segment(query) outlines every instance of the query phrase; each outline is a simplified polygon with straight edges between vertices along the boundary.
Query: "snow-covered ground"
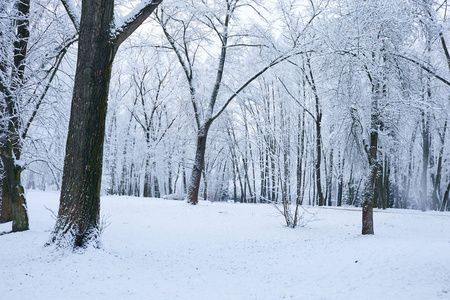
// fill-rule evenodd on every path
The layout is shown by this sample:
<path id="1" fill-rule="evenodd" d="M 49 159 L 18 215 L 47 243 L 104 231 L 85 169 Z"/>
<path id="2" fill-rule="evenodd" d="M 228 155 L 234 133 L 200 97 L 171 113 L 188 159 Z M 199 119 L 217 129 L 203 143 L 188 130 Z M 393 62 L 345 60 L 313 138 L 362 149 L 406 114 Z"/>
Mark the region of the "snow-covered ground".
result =
<path id="1" fill-rule="evenodd" d="M 0 236 L 0 299 L 397 299 L 450 299 L 450 214 L 446 213 L 391 210 L 375 212 L 375 236 L 360 235 L 361 210 L 326 208 L 317 210 L 314 221 L 294 230 L 284 227 L 283 219 L 273 206 L 243 204 L 202 202 L 196 207 L 180 201 L 126 197 L 102 197 L 102 214 L 109 225 L 103 233 L 103 249 L 88 249 L 82 254 L 42 247 L 49 237 L 54 221 L 50 209 L 57 212 L 59 194 L 29 191 L 27 197 L 30 215 L 31 231 Z M 0 232 L 10 229 L 11 223 L 0 225 Z"/>

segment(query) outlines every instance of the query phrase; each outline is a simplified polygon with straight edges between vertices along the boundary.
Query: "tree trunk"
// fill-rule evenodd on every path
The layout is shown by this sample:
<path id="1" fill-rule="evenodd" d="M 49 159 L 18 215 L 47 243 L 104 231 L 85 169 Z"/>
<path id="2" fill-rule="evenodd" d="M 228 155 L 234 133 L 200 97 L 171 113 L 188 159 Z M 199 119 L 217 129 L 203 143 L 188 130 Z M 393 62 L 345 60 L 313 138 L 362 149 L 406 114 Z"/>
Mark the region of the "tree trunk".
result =
<path id="1" fill-rule="evenodd" d="M 327 179 L 327 203 L 328 206 L 332 206 L 332 195 L 333 177 L 333 149 L 330 150 L 329 165 L 329 169 Z"/>
<path id="2" fill-rule="evenodd" d="M 369 157 L 369 163 L 370 167 L 364 190 L 363 215 L 362 213 L 362 235 L 374 234 L 373 221 L 373 203 L 374 193 L 376 186 L 378 174 L 377 152 L 378 150 L 378 131 L 374 128 L 373 124 L 377 124 L 378 114 L 375 118 L 376 118 L 374 123 L 374 111 L 372 114 L 372 131 L 370 135 L 371 140 L 370 144 Z"/>
<path id="3" fill-rule="evenodd" d="M 422 166 L 421 187 L 421 191 L 420 207 L 422 211 L 426 211 L 427 200 L 428 196 L 428 168 L 430 149 L 430 135 L 429 124 L 430 120 L 428 112 L 422 111 L 422 150 L 423 148 L 422 157 Z"/>
<path id="4" fill-rule="evenodd" d="M 171 162 L 172 158 L 171 153 L 169 156 L 167 168 L 168 168 L 168 195 L 173 194 L 173 190 L 172 185 L 173 187 L 172 180 L 172 164 Z"/>
<path id="5" fill-rule="evenodd" d="M 374 234 L 373 221 L 373 203 L 379 169 L 379 164 L 377 156 L 378 152 L 378 131 L 380 127 L 380 117 L 378 109 L 378 103 L 381 93 L 379 80 L 373 79 L 372 84 L 371 116 L 370 140 L 370 144 L 367 150 L 369 166 L 369 172 L 368 172 L 363 195 L 364 199 L 362 209 L 362 235 Z"/>
<path id="6" fill-rule="evenodd" d="M 445 192 L 442 203 L 440 210 L 442 212 L 444 212 L 446 208 L 448 205 L 448 201 L 450 189 L 450 183 L 449 183 Z"/>
<path id="7" fill-rule="evenodd" d="M 339 176 L 338 188 L 337 197 L 337 201 L 336 199 L 337 204 L 335 205 L 340 206 L 342 205 L 343 193 L 343 172 L 345 164 L 345 159 L 342 159 L 342 166 L 341 164 L 340 151 L 339 154 Z"/>
<path id="8" fill-rule="evenodd" d="M 196 154 L 194 163 L 189 183 L 187 201 L 193 205 L 198 204 L 198 197 L 199 189 L 203 167 L 206 147 L 207 136 L 209 128 L 209 125 L 203 125 L 199 130 L 197 136 Z"/>
<path id="9" fill-rule="evenodd" d="M 150 167 L 150 163 L 149 158 L 147 158 L 145 164 L 144 186 L 143 189 L 143 197 L 147 197 L 145 198 L 151 197 L 151 178 Z"/>
<path id="10" fill-rule="evenodd" d="M 315 115 L 316 135 L 316 160 L 315 165 L 317 193 L 318 197 L 318 205 L 321 206 L 325 205 L 324 200 L 324 196 L 322 191 L 321 180 L 321 167 L 322 145 L 321 125 L 322 119 L 322 111 L 320 105 L 320 101 L 313 73 L 309 56 L 307 56 L 307 65 L 309 69 L 309 77 L 308 81 L 314 95 L 315 101 L 316 117 Z"/>
<path id="11" fill-rule="evenodd" d="M 60 203 L 57 222 L 53 234 L 52 241 L 59 245 L 63 243 L 68 246 L 77 247 L 84 247 L 91 241 L 96 241 L 99 233 L 100 189 L 103 153 L 103 144 L 105 132 L 105 119 L 107 108 L 107 101 L 112 64 L 116 50 L 114 44 L 110 43 L 109 34 L 110 25 L 113 20 L 114 1 L 110 0 L 82 1 L 82 14 L 79 37 L 77 66 L 69 126 L 69 134 L 67 140 Z"/>
<path id="12" fill-rule="evenodd" d="M 440 186 L 442 174 L 443 156 L 444 153 L 445 139 L 447 127 L 447 120 L 445 120 L 444 126 L 442 134 L 438 134 L 440 135 L 441 146 L 440 147 L 438 161 L 436 172 L 436 176 L 434 178 L 433 205 L 433 210 L 438 210 L 439 208 L 439 204 Z"/>
<path id="13" fill-rule="evenodd" d="M 10 194 L 7 192 L 8 190 L 6 178 L 4 177 L 2 180 L 2 193 L 0 205 L 0 223 L 3 223 L 12 221 L 12 206 Z"/>
<path id="14" fill-rule="evenodd" d="M 182 157 L 182 175 L 183 191 L 186 195 L 187 193 L 187 180 L 186 169 L 185 164 L 184 157 Z"/>
<path id="15" fill-rule="evenodd" d="M 2 193 L 8 195 L 5 197 L 7 205 L 10 198 L 12 223 L 12 232 L 29 230 L 29 226 L 26 202 L 24 195 L 24 190 L 21 184 L 21 175 L 22 167 L 14 161 L 21 159 L 14 156 L 21 154 L 17 151 L 13 152 L 13 143 L 10 141 L 3 141 L 1 148 L 1 155 L 5 176 L 5 184 L 3 187 Z"/>
<path id="16" fill-rule="evenodd" d="M 373 206 L 372 202 L 373 198 L 373 192 L 375 188 L 376 180 L 378 171 L 376 165 L 373 165 L 370 170 L 368 175 L 368 179 L 365 186 L 364 195 L 363 209 L 362 220 L 362 235 L 374 234 L 373 217 Z"/>
<path id="17" fill-rule="evenodd" d="M 155 174 L 155 176 L 153 176 L 154 186 L 154 197 L 156 198 L 160 198 L 161 196 L 161 194 L 159 184 L 158 178 Z"/>
<path id="18" fill-rule="evenodd" d="M 386 173 L 384 180 L 385 199 L 385 205 L 383 206 L 383 210 L 384 209 L 391 207 L 390 204 L 390 176 L 391 170 L 390 163 L 388 158 L 386 158 L 385 169 L 385 175 Z"/>

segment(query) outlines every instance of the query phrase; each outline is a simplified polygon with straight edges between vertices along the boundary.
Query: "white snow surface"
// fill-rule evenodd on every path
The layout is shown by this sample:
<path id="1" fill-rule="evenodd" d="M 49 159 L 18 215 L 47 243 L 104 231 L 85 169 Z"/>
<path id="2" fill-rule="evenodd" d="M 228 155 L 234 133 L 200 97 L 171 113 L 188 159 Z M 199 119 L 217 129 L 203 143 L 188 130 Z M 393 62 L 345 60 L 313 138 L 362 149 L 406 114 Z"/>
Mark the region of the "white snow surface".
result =
<path id="1" fill-rule="evenodd" d="M 284 226 L 282 216 L 270 205 L 200 202 L 196 207 L 181 201 L 111 196 L 101 198 L 102 214 L 109 224 L 102 237 L 103 249 L 88 248 L 81 253 L 45 247 L 55 221 L 47 208 L 57 212 L 59 194 L 55 192 L 27 191 L 31 230 L 20 233 L 0 235 L 0 299 L 397 299 L 450 299 L 450 213 L 393 210 L 375 211 L 375 236 L 360 235 L 361 210 L 351 208 L 323 208 L 318 210 L 314 220 L 302 228 L 290 229 Z M 0 224 L 0 232 L 10 230 L 11 223 Z"/>

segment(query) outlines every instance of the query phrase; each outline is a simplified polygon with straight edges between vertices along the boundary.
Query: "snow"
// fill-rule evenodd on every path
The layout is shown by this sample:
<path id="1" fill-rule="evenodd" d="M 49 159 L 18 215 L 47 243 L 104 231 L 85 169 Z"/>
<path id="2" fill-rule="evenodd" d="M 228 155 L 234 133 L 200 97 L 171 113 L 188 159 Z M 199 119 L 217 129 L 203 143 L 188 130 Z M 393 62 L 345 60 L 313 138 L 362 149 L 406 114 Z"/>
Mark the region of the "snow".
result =
<path id="1" fill-rule="evenodd" d="M 360 235 L 361 212 L 357 208 L 323 208 L 318 210 L 314 221 L 301 228 L 289 229 L 283 226 L 283 219 L 273 206 L 245 204 L 200 202 L 196 207 L 181 201 L 112 196 L 102 197 L 102 214 L 107 226 L 102 237 L 103 249 L 88 248 L 82 254 L 43 247 L 55 222 L 48 208 L 56 212 L 58 207 L 58 192 L 27 191 L 31 231 L 0 235 L 0 299 L 409 299 L 450 299 L 450 213 L 393 210 L 375 211 L 375 236 Z M 10 230 L 10 224 L 0 224 L 0 232 Z"/>

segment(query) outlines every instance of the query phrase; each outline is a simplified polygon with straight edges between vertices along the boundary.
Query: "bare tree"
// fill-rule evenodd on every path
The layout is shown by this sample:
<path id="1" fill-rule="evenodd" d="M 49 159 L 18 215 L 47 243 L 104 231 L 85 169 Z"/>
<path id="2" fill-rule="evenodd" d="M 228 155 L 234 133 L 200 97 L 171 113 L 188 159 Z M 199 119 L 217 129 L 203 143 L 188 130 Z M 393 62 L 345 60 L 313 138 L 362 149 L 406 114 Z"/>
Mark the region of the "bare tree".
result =
<path id="1" fill-rule="evenodd" d="M 218 44 L 217 68 L 215 70 L 214 81 L 210 90 L 210 95 L 206 103 L 201 101 L 198 91 L 196 73 L 194 67 L 197 57 L 197 53 L 201 45 L 191 45 L 188 34 L 190 27 L 196 20 L 197 16 L 193 14 L 184 19 L 168 14 L 162 9 L 157 15 L 157 19 L 161 26 L 169 44 L 176 56 L 184 72 L 189 89 L 191 103 L 193 108 L 197 130 L 196 153 L 189 183 L 187 200 L 193 205 L 197 204 L 202 171 L 204 167 L 204 161 L 208 134 L 212 124 L 225 110 L 234 99 L 254 81 L 272 67 L 294 56 L 306 52 L 300 51 L 294 47 L 284 53 L 280 52 L 264 67 L 238 86 L 234 91 L 225 96 L 221 94 L 221 87 L 225 85 L 224 80 L 224 74 L 226 74 L 226 63 L 229 58 L 229 50 L 233 48 L 238 49 L 244 47 L 264 47 L 262 45 L 242 42 L 242 38 L 251 34 L 233 33 L 231 28 L 238 28 L 240 24 L 234 24 L 235 20 L 238 20 L 236 11 L 240 8 L 247 6 L 255 9 L 251 1 L 242 2 L 238 0 L 222 0 L 219 9 L 206 8 L 208 12 L 199 22 L 208 28 L 216 37 Z M 180 28 L 176 33 L 170 32 L 169 22 L 177 22 Z M 211 42 L 211 40 L 202 38 L 206 41 Z M 220 101 L 220 108 L 216 107 Z"/>

